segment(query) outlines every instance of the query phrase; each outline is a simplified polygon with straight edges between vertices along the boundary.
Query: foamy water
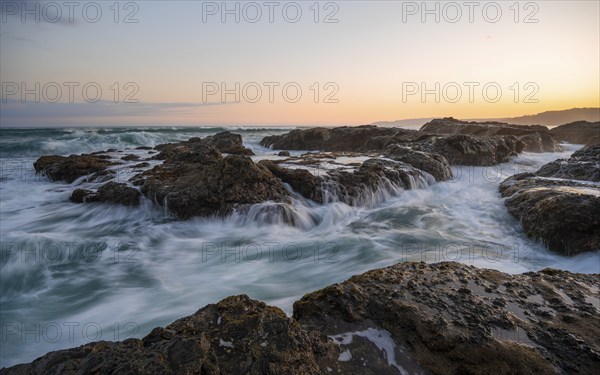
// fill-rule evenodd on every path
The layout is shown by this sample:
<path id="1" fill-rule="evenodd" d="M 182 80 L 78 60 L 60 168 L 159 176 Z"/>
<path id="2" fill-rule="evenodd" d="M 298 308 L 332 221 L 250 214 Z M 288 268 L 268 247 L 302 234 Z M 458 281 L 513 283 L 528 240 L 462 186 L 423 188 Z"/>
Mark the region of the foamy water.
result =
<path id="1" fill-rule="evenodd" d="M 33 360 L 48 351 L 77 346 L 92 341 L 142 337 L 156 326 L 163 325 L 227 296 L 242 293 L 280 307 L 289 315 L 293 302 L 304 294 L 370 269 L 407 261 L 435 262 L 449 260 L 515 273 L 550 267 L 585 273 L 600 272 L 600 252 L 563 257 L 550 252 L 541 244 L 525 236 L 517 220 L 509 215 L 497 190 L 499 182 L 515 173 L 535 170 L 549 161 L 570 156 L 579 146 L 566 144 L 566 152 L 537 154 L 525 153 L 504 164 L 493 167 L 453 167 L 454 180 L 406 191 L 392 186 L 372 197 L 365 206 L 353 207 L 334 201 L 321 206 L 296 196 L 291 206 L 285 206 L 297 220 L 293 227 L 270 213 L 277 210 L 277 204 L 267 202 L 224 219 L 202 218 L 179 222 L 145 199 L 138 208 L 92 204 L 80 205 L 71 203 L 68 198 L 75 187 L 64 183 L 52 183 L 33 173 L 32 163 L 41 155 L 81 153 L 115 148 L 122 149 L 148 146 L 214 134 L 223 128 L 146 128 L 124 129 L 2 130 L 0 138 L 2 170 L 0 178 L 1 247 L 0 278 L 0 314 L 2 325 L 0 367 Z M 258 155 L 254 159 L 272 158 L 275 152 L 257 145 L 264 135 L 282 134 L 290 129 L 237 129 L 231 130 L 243 135 L 245 143 Z"/>

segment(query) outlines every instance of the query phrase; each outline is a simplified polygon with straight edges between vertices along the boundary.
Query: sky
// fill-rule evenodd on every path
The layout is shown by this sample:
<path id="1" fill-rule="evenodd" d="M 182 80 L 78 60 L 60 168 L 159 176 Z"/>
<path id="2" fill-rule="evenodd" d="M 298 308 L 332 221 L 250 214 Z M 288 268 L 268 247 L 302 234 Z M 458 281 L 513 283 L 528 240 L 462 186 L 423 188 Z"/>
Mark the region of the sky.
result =
<path id="1" fill-rule="evenodd" d="M 436 117 L 477 118 L 509 117 L 562 109 L 600 106 L 600 1 L 415 1 L 256 1 L 119 1 L 0 1 L 0 74 L 2 83 L 1 126 L 196 125 L 354 125 L 403 119 Z"/>

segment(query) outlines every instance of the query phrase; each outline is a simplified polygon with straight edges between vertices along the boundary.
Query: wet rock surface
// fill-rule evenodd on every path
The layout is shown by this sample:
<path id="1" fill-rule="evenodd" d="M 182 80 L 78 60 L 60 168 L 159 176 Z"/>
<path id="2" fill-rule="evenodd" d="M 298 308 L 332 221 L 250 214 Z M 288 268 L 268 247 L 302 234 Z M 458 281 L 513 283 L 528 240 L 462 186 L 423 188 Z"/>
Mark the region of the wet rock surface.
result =
<path id="1" fill-rule="evenodd" d="M 85 155 L 71 155 L 67 157 L 54 155 L 50 156 L 41 156 L 34 164 L 34 168 L 36 172 L 46 175 L 52 181 L 64 181 L 70 184 L 80 177 L 94 173 L 105 171 L 107 167 L 117 164 L 118 163 L 110 161 L 102 155 L 83 154 Z"/>
<path id="2" fill-rule="evenodd" d="M 441 155 L 433 153 L 428 153 L 414 150 L 408 147 L 397 145 L 391 145 L 385 149 L 384 156 L 387 158 L 406 163 L 416 168 L 424 171 L 430 174 L 438 181 L 446 181 L 452 177 L 452 171 L 447 159 Z"/>
<path id="3" fill-rule="evenodd" d="M 433 120 L 421 127 L 420 131 L 428 133 L 439 134 L 463 134 L 486 137 L 507 135 L 516 136 L 523 144 L 523 151 L 536 152 L 557 152 L 562 150 L 558 142 L 547 127 L 539 125 L 513 125 L 505 123 L 495 122 L 472 122 L 457 120 L 453 118 L 445 118 Z"/>
<path id="4" fill-rule="evenodd" d="M 437 181 L 429 172 L 435 173 L 441 179 L 448 180 L 451 176 L 451 170 L 443 157 L 436 159 L 425 153 L 410 152 L 414 154 L 410 157 L 397 150 L 395 156 L 409 160 L 423 169 L 416 168 L 408 163 L 389 159 L 371 158 L 368 154 L 335 152 L 331 153 L 310 153 L 280 161 L 264 160 L 258 163 L 263 165 L 284 182 L 290 185 L 292 189 L 306 198 L 319 203 L 340 202 L 358 206 L 367 206 L 381 200 L 387 195 L 395 195 L 400 189 L 407 190 L 425 187 Z M 345 159 L 346 163 L 336 163 L 341 159 Z M 434 166 L 439 168 L 437 174 Z"/>
<path id="5" fill-rule="evenodd" d="M 553 270 L 511 276 L 497 271 L 480 269 L 456 263 L 444 263 L 429 265 L 422 263 L 404 263 L 387 268 L 375 270 L 307 295 L 295 303 L 293 317 L 306 329 L 316 329 L 328 335 L 336 335 L 351 331 L 361 331 L 368 327 L 385 330 L 390 333 L 397 347 L 396 356 L 397 362 L 416 363 L 432 374 L 460 374 L 595 373 L 600 359 L 600 312 L 598 308 L 598 294 L 600 279 L 598 275 L 579 275 Z"/>
<path id="6" fill-rule="evenodd" d="M 515 136 L 504 136 L 482 137 L 467 135 L 450 135 L 448 136 L 436 136 L 432 137 L 426 141 L 412 145 L 414 149 L 443 155 L 447 159 L 450 164 L 457 165 L 489 166 L 506 162 L 512 157 L 517 155 L 523 151 L 523 143 L 518 140 Z"/>
<path id="7" fill-rule="evenodd" d="M 499 135 L 489 136 L 453 134 L 441 135 L 420 131 L 395 128 L 384 128 L 370 125 L 355 127 L 321 128 L 314 128 L 303 130 L 295 130 L 282 135 L 265 137 L 261 142 L 262 146 L 275 149 L 361 152 L 374 152 L 385 153 L 387 148 L 397 145 L 408 147 L 416 151 L 420 151 L 441 155 L 451 164 L 483 166 L 488 166 L 508 161 L 510 157 L 514 156 L 523 151 L 528 144 L 534 142 L 538 137 L 525 142 L 513 135 Z M 525 132 L 526 136 L 539 135 L 536 131 Z"/>
<path id="8" fill-rule="evenodd" d="M 410 130 L 394 128 L 386 128 L 368 125 L 353 127 L 321 128 L 312 128 L 304 130 L 294 130 L 286 134 L 266 137 L 261 140 L 261 145 L 275 149 L 293 150 L 334 151 L 364 152 L 383 149 L 390 144 L 413 141 L 419 138 L 421 134 L 414 130 Z"/>
<path id="9" fill-rule="evenodd" d="M 166 160 L 172 162 L 178 161 L 189 162 L 203 162 L 202 156 L 206 153 L 211 151 L 213 154 L 222 153 L 251 156 L 253 153 L 250 149 L 244 148 L 241 135 L 232 133 L 227 131 L 218 133 L 214 135 L 203 138 L 193 137 L 186 141 L 175 143 L 164 144 L 156 146 L 154 149 L 161 152 L 154 156 L 153 159 L 162 160 Z"/>
<path id="10" fill-rule="evenodd" d="M 86 203 L 97 202 L 113 204 L 118 204 L 126 206 L 139 206 L 141 194 L 137 189 L 130 187 L 123 183 L 109 182 L 100 187 L 96 192 L 86 189 L 78 189 L 74 190 L 70 198 L 70 200 L 76 203 Z"/>
<path id="11" fill-rule="evenodd" d="M 121 342 L 98 342 L 71 349 L 48 353 L 32 362 L 0 370 L 1 374 L 74 374 L 78 373 L 167 374 L 195 373 L 218 374 L 324 374 L 331 373 L 374 374 L 538 374 L 567 373 L 594 374 L 600 361 L 600 276 L 575 274 L 550 269 L 518 275 L 511 275 L 456 263 L 449 262 L 437 264 L 401 263 L 387 268 L 377 269 L 306 295 L 294 304 L 294 314 L 290 319 L 279 309 L 243 296 L 229 297 L 216 304 L 208 305 L 192 315 L 178 320 L 163 328 L 156 328 L 142 339 L 131 339 Z"/>
<path id="12" fill-rule="evenodd" d="M 585 147 L 577 151 L 568 159 L 560 159 L 549 163 L 541 167 L 535 174 L 537 176 L 578 180 L 600 182 L 600 144 Z"/>
<path id="13" fill-rule="evenodd" d="M 266 167 L 255 163 L 248 157 L 239 155 L 230 155 L 223 157 L 213 149 L 197 152 L 171 155 L 164 163 L 135 177 L 136 184 L 141 184 L 141 192 L 148 198 L 157 204 L 166 208 L 178 218 L 185 219 L 197 216 L 227 215 L 233 211 L 247 205 L 269 201 L 281 202 L 285 200 L 288 194 L 280 179 L 276 178 Z"/>
<path id="14" fill-rule="evenodd" d="M 577 144 L 592 145 L 600 145 L 600 122 L 577 121 L 572 123 L 567 124 L 556 127 L 550 130 L 550 131 L 553 136 L 561 141 Z"/>
<path id="15" fill-rule="evenodd" d="M 588 146 L 576 152 L 568 160 L 558 160 L 544 165 L 535 173 L 518 174 L 507 179 L 501 183 L 499 188 L 509 212 L 520 220 L 524 230 L 528 235 L 541 239 L 552 250 L 567 255 L 571 255 L 587 251 L 594 251 L 600 249 L 600 172 L 600 146 Z"/>

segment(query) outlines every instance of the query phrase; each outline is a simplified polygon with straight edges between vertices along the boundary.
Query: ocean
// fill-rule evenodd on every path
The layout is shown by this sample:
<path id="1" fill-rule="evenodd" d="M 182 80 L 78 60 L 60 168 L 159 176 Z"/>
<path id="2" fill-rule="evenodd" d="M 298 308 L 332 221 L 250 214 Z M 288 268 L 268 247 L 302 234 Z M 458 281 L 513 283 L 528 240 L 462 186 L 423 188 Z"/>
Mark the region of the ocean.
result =
<path id="1" fill-rule="evenodd" d="M 96 204 L 74 204 L 68 200 L 74 185 L 55 183 L 35 174 L 32 163 L 40 156 L 78 154 L 110 149 L 124 150 L 211 135 L 226 130 L 241 134 L 246 145 L 256 153 L 255 160 L 273 157 L 276 152 L 258 145 L 263 136 L 286 133 L 293 128 L 245 127 L 142 127 L 128 128 L 0 129 L 0 308 L 1 334 L 0 367 L 30 361 L 48 352 L 100 340 L 110 341 L 143 336 L 156 326 L 162 326 L 230 295 L 243 294 L 276 306 L 291 315 L 293 302 L 305 294 L 371 269 L 408 261 L 455 261 L 510 273 L 533 271 L 550 267 L 584 273 L 600 273 L 600 251 L 566 258 L 548 251 L 543 244 L 525 235 L 518 221 L 506 211 L 497 184 L 514 173 L 534 171 L 551 160 L 568 157 L 581 146 L 564 144 L 565 151 L 558 153 L 524 153 L 507 163 L 492 167 L 453 167 L 454 179 L 423 188 L 379 196 L 360 208 L 333 201 L 321 206 L 302 199 L 294 199 L 292 208 L 300 219 L 295 227 L 264 214 L 265 210 L 253 210 L 223 218 L 200 218 L 180 222 L 146 199 L 136 208 Z"/>

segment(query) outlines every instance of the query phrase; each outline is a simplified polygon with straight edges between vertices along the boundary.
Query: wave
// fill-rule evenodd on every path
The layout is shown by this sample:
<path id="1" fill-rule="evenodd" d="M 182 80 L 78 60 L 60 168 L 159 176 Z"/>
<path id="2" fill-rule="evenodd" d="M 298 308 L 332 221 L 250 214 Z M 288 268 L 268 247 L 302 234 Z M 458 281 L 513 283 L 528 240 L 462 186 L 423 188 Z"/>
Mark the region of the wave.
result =
<path id="1" fill-rule="evenodd" d="M 129 128 L 124 127 L 120 128 L 36 128 L 30 129 L 4 128 L 0 129 L 0 157 L 4 158 L 17 157 L 38 157 L 45 154 L 53 154 L 64 155 L 86 153 L 114 148 L 123 149 L 145 146 L 153 147 L 159 144 L 186 140 L 192 137 L 202 137 L 224 131 L 232 131 L 248 135 L 248 138 L 255 139 L 257 144 L 262 134 L 277 132 L 286 132 L 294 128 L 236 127 L 143 127 Z"/>

